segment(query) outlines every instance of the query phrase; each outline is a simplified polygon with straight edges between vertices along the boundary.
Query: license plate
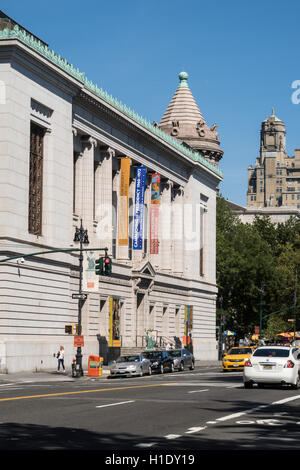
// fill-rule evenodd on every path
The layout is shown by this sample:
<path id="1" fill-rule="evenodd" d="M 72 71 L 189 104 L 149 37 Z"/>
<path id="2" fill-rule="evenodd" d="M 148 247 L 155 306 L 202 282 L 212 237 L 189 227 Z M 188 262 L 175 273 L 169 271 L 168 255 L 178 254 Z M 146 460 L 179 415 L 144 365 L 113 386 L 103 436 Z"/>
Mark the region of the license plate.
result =
<path id="1" fill-rule="evenodd" d="M 264 365 L 263 368 L 266 369 L 271 369 L 274 367 L 271 365 Z"/>
<path id="2" fill-rule="evenodd" d="M 234 364 L 233 367 L 239 367 L 239 364 Z"/>

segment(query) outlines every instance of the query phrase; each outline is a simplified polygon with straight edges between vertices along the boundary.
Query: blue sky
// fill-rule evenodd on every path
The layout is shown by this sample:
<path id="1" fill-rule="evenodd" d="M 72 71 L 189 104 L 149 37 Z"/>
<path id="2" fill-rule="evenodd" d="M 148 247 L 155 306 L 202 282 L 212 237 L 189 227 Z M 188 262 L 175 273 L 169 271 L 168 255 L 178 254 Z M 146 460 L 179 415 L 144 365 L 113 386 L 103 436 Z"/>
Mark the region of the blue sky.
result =
<path id="1" fill-rule="evenodd" d="M 300 3 L 296 1 L 260 0 L 215 0 L 210 2 L 201 0 L 88 0 L 84 2 L 76 0 L 53 0 L 48 3 L 35 0 L 2 0 L 0 9 L 45 41 L 49 46 L 83 72 L 91 80 L 149 120 L 159 122 L 177 87 L 179 73 L 184 69 L 189 75 L 189 85 L 203 115 L 210 126 L 216 122 L 224 155 L 220 165 L 225 179 L 220 188 L 223 196 L 238 204 L 246 205 L 247 177 L 247 166 L 254 163 L 259 153 L 259 136 L 261 121 L 270 115 L 273 105 L 277 116 L 285 122 L 287 133 L 287 152 L 292 157 L 295 148 L 300 148 L 299 118 L 300 104 L 293 104 L 291 98 L 294 91 L 291 87 L 293 81 L 300 80 L 300 30 L 299 25 Z"/>

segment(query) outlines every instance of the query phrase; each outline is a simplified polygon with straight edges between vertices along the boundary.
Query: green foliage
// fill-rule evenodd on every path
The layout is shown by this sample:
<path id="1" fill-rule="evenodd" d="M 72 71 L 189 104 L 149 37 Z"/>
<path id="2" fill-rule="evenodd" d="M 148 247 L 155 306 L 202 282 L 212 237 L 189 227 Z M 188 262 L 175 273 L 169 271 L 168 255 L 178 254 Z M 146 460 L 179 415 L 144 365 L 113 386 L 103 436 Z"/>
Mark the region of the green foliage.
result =
<path id="1" fill-rule="evenodd" d="M 223 198 L 217 197 L 217 231 L 216 238 L 217 260 L 217 283 L 219 288 L 218 301 L 218 317 L 221 311 L 226 317 L 226 329 L 232 329 L 240 337 L 253 334 L 255 326 L 259 325 L 261 307 L 264 318 L 263 327 L 267 335 L 273 338 L 279 332 L 291 330 L 294 326 L 286 321 L 291 315 L 291 310 L 286 310 L 283 314 L 267 317 L 270 313 L 294 306 L 294 301 L 296 272 L 299 272 L 297 290 L 299 292 L 300 270 L 300 222 L 294 218 L 290 218 L 286 223 L 273 224 L 269 217 L 256 217 L 252 224 L 243 224 L 238 217 L 234 215 Z"/>

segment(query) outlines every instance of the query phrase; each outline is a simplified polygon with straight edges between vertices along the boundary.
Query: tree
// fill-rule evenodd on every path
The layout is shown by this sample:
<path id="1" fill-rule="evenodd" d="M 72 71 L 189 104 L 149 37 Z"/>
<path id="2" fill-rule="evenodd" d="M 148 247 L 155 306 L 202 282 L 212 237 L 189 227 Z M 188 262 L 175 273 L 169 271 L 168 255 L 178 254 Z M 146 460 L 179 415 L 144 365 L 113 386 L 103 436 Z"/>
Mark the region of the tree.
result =
<path id="1" fill-rule="evenodd" d="M 299 272 L 297 289 L 299 288 L 300 272 L 300 222 L 296 219 L 290 219 L 286 222 L 277 225 L 272 223 L 269 217 L 256 217 L 253 224 L 244 224 L 230 210 L 224 199 L 220 197 L 217 200 L 217 236 L 216 240 L 217 258 L 217 283 L 219 290 L 218 298 L 222 297 L 222 310 L 226 317 L 227 321 L 226 327 L 236 332 L 239 337 L 249 334 L 253 334 L 255 326 L 259 325 L 260 315 L 260 301 L 262 300 L 263 317 L 277 310 L 283 310 L 293 305 L 295 290 L 295 272 Z M 269 333 L 275 334 L 276 328 L 287 327 L 287 320 L 291 312 L 287 310 L 276 320 L 272 315 L 265 325 Z"/>

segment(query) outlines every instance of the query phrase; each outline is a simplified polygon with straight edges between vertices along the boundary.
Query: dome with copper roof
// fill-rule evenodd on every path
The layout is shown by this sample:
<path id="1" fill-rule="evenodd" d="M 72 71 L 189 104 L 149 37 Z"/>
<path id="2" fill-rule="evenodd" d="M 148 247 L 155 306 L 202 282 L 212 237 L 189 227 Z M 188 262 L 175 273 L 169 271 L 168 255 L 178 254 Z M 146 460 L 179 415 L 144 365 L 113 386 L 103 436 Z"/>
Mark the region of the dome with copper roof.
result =
<path id="1" fill-rule="evenodd" d="M 220 143 L 218 138 L 218 134 L 216 130 L 217 126 L 215 123 L 212 127 L 207 125 L 203 116 L 193 96 L 188 84 L 188 74 L 182 71 L 178 76 L 180 81 L 176 91 L 171 100 L 160 122 L 159 126 L 164 132 L 177 138 L 182 141 L 194 150 L 199 152 L 217 166 L 218 161 L 222 158 L 223 152 L 219 147 Z"/>

